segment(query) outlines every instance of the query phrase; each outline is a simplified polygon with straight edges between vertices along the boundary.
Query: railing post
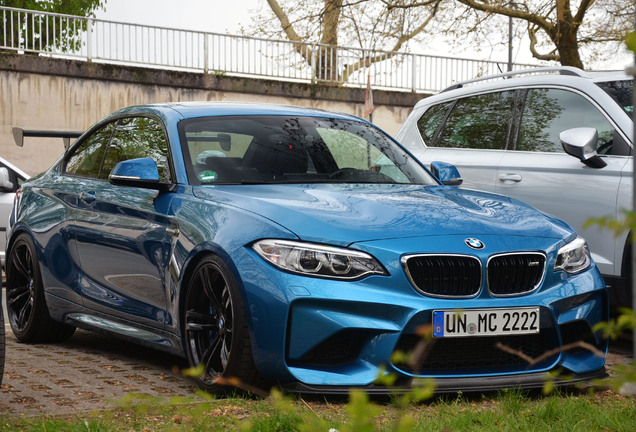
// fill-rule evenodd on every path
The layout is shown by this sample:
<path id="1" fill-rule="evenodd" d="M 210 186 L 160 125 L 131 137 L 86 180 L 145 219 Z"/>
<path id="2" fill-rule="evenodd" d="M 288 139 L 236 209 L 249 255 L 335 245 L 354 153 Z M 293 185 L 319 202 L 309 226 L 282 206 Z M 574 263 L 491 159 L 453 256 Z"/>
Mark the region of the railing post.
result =
<path id="1" fill-rule="evenodd" d="M 88 18 L 87 23 L 87 60 L 88 62 L 92 62 L 93 56 L 93 33 L 94 23 L 93 19 Z"/>
<path id="2" fill-rule="evenodd" d="M 317 81 L 317 70 L 316 65 L 317 61 L 316 48 L 314 47 L 312 51 L 311 62 L 311 83 L 316 85 Z"/>
<path id="3" fill-rule="evenodd" d="M 415 54 L 411 54 L 412 64 L 412 81 L 411 90 L 414 94 L 415 93 L 417 89 L 417 84 L 416 80 L 417 74 L 416 55 Z"/>
<path id="4" fill-rule="evenodd" d="M 209 36 L 211 36 L 207 33 L 204 33 L 204 74 L 208 74 L 209 72 Z"/>

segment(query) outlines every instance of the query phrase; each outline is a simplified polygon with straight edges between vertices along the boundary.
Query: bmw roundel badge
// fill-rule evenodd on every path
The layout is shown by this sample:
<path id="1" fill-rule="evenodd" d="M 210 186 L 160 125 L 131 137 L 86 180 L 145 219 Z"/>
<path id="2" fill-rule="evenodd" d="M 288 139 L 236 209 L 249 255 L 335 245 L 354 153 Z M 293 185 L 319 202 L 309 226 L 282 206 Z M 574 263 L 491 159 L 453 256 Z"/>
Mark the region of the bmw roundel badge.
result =
<path id="1" fill-rule="evenodd" d="M 465 241 L 466 245 L 473 249 L 480 250 L 484 248 L 485 244 L 481 241 L 477 239 L 473 238 L 466 238 Z"/>

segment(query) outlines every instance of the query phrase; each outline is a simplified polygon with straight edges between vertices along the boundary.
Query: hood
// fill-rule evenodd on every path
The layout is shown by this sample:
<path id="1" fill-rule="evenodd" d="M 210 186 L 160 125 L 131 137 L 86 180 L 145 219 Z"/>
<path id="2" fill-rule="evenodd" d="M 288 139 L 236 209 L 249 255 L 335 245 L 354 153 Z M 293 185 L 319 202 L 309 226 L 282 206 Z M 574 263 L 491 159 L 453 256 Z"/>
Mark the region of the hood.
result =
<path id="1" fill-rule="evenodd" d="M 288 185 L 228 185 L 196 187 L 193 192 L 197 197 L 239 208 L 266 218 L 286 228 L 303 240 L 343 245 L 372 240 L 423 236 L 462 235 L 470 236 L 481 235 L 528 236 L 561 239 L 573 235 L 573 230 L 563 222 L 511 198 L 487 193 L 446 186 L 342 184 L 328 184 Z"/>

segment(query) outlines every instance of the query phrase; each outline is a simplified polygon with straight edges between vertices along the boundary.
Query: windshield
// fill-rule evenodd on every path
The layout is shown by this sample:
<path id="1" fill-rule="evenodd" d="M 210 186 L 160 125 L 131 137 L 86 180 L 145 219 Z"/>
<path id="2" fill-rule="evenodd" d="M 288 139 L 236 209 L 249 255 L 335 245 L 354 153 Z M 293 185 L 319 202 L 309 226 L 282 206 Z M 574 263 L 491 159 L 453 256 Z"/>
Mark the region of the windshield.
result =
<path id="1" fill-rule="evenodd" d="M 622 80 L 618 81 L 597 82 L 597 84 L 617 102 L 623 109 L 626 112 L 631 116 L 633 112 L 633 80 Z"/>
<path id="2" fill-rule="evenodd" d="M 191 184 L 247 184 L 270 183 L 369 183 L 438 184 L 429 174 L 401 148 L 380 131 L 364 123 L 339 119 L 313 117 L 259 116 L 230 116 L 226 117 L 210 117 L 185 120 L 178 125 L 187 168 Z"/>

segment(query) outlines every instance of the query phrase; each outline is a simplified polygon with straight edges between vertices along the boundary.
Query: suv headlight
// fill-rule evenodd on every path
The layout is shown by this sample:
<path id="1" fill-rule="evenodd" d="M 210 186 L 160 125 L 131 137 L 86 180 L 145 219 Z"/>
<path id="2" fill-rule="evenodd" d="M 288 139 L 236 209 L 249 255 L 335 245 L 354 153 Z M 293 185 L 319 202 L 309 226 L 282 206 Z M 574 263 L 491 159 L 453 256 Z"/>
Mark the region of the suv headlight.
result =
<path id="1" fill-rule="evenodd" d="M 266 260 L 277 267 L 291 272 L 311 276 L 339 279 L 357 279 L 370 274 L 388 275 L 379 262 L 372 256 L 363 252 L 352 250 L 316 244 L 284 240 L 266 239 L 253 244 L 252 249 Z"/>
<path id="2" fill-rule="evenodd" d="M 555 266 L 555 270 L 562 270 L 570 274 L 578 273 L 588 268 L 591 264 L 591 256 L 587 245 L 584 239 L 578 236 L 577 238 L 560 249 L 558 253 Z"/>

